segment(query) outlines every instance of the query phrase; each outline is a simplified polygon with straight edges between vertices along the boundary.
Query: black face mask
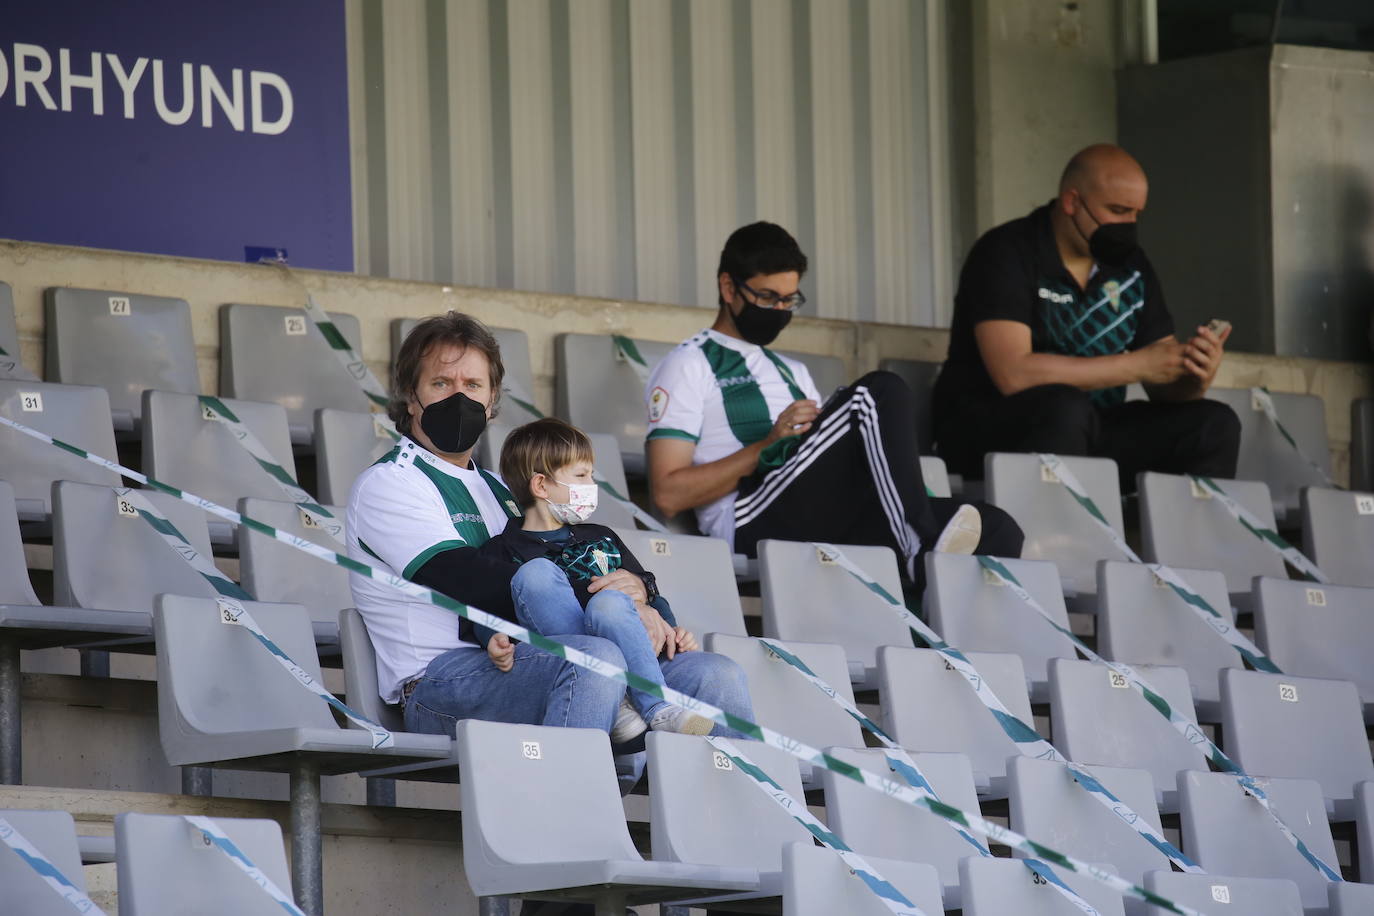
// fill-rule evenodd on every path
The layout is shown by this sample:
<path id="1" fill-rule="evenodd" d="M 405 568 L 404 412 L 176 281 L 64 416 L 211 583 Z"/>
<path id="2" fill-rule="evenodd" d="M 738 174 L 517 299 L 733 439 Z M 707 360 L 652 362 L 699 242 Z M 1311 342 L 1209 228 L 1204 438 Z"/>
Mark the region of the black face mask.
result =
<path id="1" fill-rule="evenodd" d="M 487 422 L 487 409 L 482 405 L 459 392 L 424 408 L 420 418 L 420 427 L 436 449 L 448 454 L 460 454 L 472 448 L 484 430 Z"/>
<path id="2" fill-rule="evenodd" d="M 1085 204 L 1082 209 L 1097 224 L 1097 228 L 1087 240 L 1091 254 L 1095 262 L 1111 267 L 1121 267 L 1139 250 L 1137 224 L 1133 222 L 1113 223 L 1103 224 L 1094 217 Z"/>
<path id="3" fill-rule="evenodd" d="M 734 323 L 741 336 L 746 342 L 765 347 L 772 342 L 792 319 L 792 311 L 780 308 L 770 310 L 746 301 L 738 314 L 732 313 Z"/>

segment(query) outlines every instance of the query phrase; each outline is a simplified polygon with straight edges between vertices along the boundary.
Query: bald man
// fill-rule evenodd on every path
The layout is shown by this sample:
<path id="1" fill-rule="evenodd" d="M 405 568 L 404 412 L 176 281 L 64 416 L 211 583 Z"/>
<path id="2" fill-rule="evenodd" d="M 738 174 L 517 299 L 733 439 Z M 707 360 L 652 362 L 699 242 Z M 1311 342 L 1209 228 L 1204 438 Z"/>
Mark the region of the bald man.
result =
<path id="1" fill-rule="evenodd" d="M 1123 491 L 1134 491 L 1137 472 L 1146 470 L 1234 477 L 1239 443 L 1239 420 L 1227 406 L 1203 398 L 1217 371 L 1229 331 L 1198 327 L 1185 344 L 1179 341 L 1155 271 L 1136 241 L 1136 222 L 1146 205 L 1148 184 L 1142 167 L 1121 148 L 1105 144 L 1085 148 L 1071 159 L 1062 176 L 1058 196 L 1030 214 L 990 230 L 974 245 L 961 272 L 947 359 L 935 387 L 933 411 L 937 449 L 951 470 L 979 480 L 988 451 L 1035 452 L 1110 457 L 1118 462 Z M 1150 400 L 1125 402 L 1125 387 L 1139 381 Z"/>

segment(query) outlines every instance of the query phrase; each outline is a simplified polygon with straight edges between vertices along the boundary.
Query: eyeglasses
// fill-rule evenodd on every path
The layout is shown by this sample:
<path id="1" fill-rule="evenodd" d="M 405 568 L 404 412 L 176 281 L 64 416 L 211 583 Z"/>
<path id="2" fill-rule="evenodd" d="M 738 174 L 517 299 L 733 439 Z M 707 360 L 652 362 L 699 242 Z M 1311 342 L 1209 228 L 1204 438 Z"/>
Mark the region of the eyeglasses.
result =
<path id="1" fill-rule="evenodd" d="M 782 296 L 771 290 L 755 290 L 742 280 L 737 278 L 732 278 L 737 287 L 751 296 L 759 306 L 770 309 L 780 309 L 794 312 L 806 303 L 806 298 L 800 290 L 787 296 Z"/>

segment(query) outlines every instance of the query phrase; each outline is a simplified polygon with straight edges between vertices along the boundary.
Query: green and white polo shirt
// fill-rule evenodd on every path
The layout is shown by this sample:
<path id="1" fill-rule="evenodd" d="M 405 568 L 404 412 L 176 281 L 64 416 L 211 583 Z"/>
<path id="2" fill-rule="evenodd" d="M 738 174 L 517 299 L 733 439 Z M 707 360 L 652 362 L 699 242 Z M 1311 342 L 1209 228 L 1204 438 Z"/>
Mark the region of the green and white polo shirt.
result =
<path id="1" fill-rule="evenodd" d="M 707 328 L 676 347 L 655 367 L 647 385 L 648 439 L 675 438 L 694 443 L 693 465 L 713 462 L 765 437 L 783 409 L 797 399 L 822 400 L 806 367 L 802 363 Z M 734 543 L 734 492 L 696 510 L 699 527 L 705 533 Z"/>

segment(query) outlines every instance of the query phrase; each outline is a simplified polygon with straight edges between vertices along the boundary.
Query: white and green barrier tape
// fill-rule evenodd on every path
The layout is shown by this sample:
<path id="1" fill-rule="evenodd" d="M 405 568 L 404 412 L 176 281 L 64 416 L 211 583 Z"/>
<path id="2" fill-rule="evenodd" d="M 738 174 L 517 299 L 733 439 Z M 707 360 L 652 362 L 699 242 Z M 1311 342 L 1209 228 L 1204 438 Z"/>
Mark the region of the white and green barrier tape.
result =
<path id="1" fill-rule="evenodd" d="M 1195 475 L 1188 475 L 1194 484 L 1202 488 L 1222 504 L 1238 523 L 1243 528 L 1279 555 L 1288 563 L 1312 581 L 1326 583 L 1330 580 L 1315 564 L 1273 529 L 1266 527 L 1261 520 L 1239 503 L 1211 478 Z"/>
<path id="2" fill-rule="evenodd" d="M 1251 387 L 1252 407 L 1264 413 L 1266 417 L 1275 427 L 1283 439 L 1287 441 L 1297 455 L 1317 473 L 1327 486 L 1338 489 L 1342 489 L 1324 468 L 1305 453 L 1295 438 L 1281 422 L 1271 394 L 1265 386 Z"/>
<path id="3" fill-rule="evenodd" d="M 184 819 L 201 832 L 204 842 L 217 848 L 241 871 L 256 884 L 284 910 L 294 916 L 304 916 L 304 914 L 289 896 L 252 862 L 212 819 L 203 816 L 183 815 Z"/>
<path id="4" fill-rule="evenodd" d="M 34 871 L 54 893 L 69 903 L 77 913 L 105 915 L 103 911 L 69 879 L 61 872 L 59 868 L 4 818 L 0 816 L 0 840 Z"/>
<path id="5" fill-rule="evenodd" d="M 983 817 L 931 799 L 912 788 L 842 762 L 809 745 L 748 720 L 739 718 L 703 701 L 645 679 L 619 667 L 506 620 L 468 606 L 370 563 L 356 560 L 159 481 L 1 415 L 0 424 L 151 488 L 164 492 L 234 524 L 243 525 L 326 562 L 387 585 L 413 598 L 446 609 L 477 624 L 534 646 L 585 669 L 648 694 L 685 707 L 717 723 L 782 750 L 817 767 L 837 773 L 882 794 L 954 822 L 971 831 L 1072 872 L 1084 874 L 1122 894 L 1138 898 L 1180 916 L 1205 916 L 1200 911 L 1186 907 L 1100 868 L 1039 843 Z"/>
<path id="6" fill-rule="evenodd" d="M 197 551 L 169 519 L 138 491 L 130 488 L 114 488 L 117 510 L 120 515 L 141 517 L 181 558 L 207 581 L 219 595 L 242 600 L 255 600 L 250 595 L 215 566 L 212 561 Z"/>
<path id="7" fill-rule="evenodd" d="M 629 364 L 642 384 L 646 385 L 650 377 L 650 368 L 638 348 L 634 340 L 626 336 L 618 334 L 611 335 L 617 360 L 622 360 Z"/>

